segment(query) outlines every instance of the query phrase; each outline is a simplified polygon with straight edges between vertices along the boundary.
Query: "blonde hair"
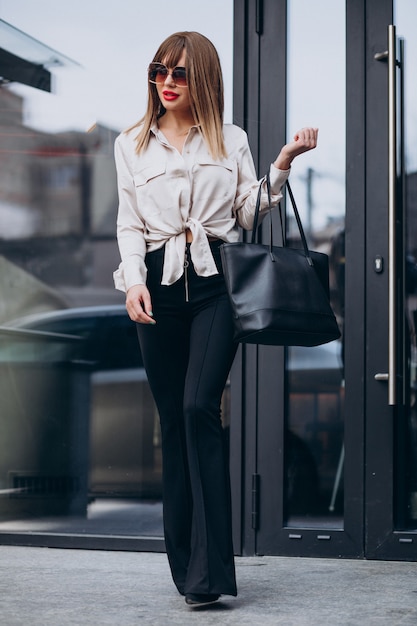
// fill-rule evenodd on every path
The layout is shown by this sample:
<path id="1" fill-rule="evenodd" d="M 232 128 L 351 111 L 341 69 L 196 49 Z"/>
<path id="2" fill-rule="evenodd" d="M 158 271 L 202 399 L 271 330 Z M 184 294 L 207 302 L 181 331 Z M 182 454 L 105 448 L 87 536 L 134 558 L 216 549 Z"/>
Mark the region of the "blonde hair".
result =
<path id="1" fill-rule="evenodd" d="M 152 61 L 164 63 L 169 67 L 176 67 L 185 49 L 186 53 L 187 79 L 192 113 L 196 124 L 200 126 L 200 131 L 212 157 L 217 160 L 227 156 L 223 134 L 224 91 L 222 74 L 220 62 L 216 49 L 209 39 L 197 32 L 177 32 L 168 37 L 159 47 Z M 126 131 L 127 133 L 137 127 L 142 126 L 136 138 L 137 144 L 136 150 L 139 154 L 147 147 L 150 137 L 150 129 L 165 112 L 164 108 L 158 96 L 156 85 L 148 82 L 148 103 L 145 115 L 139 122 Z"/>

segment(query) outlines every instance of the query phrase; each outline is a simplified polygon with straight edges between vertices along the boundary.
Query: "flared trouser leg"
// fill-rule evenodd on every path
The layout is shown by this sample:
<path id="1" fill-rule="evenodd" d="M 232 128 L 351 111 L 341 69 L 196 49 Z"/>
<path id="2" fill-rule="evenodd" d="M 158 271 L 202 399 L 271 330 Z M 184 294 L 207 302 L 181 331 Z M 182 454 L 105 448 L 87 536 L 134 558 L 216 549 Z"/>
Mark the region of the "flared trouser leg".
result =
<path id="1" fill-rule="evenodd" d="M 171 335 L 170 326 L 159 316 L 156 327 L 137 326 L 142 355 L 149 382 L 159 413 L 161 432 L 163 466 L 162 471 L 163 513 L 165 544 L 173 578 L 180 593 L 184 594 L 187 570 L 190 557 L 190 542 L 192 518 L 192 500 L 187 453 L 184 418 L 182 409 L 184 382 L 186 373 L 188 348 L 184 332 L 177 327 L 176 332 Z"/>
<path id="2" fill-rule="evenodd" d="M 222 393 L 236 349 L 231 339 L 233 333 L 228 299 L 225 295 L 214 305 L 199 313 L 193 321 L 191 333 L 191 346 L 198 346 L 197 350 L 191 348 L 184 393 L 184 411 L 187 447 L 193 503 L 193 518 L 191 540 L 191 553 L 188 567 L 186 591 L 193 593 L 227 594 L 236 595 L 236 590 L 232 541 L 229 467 L 225 436 L 220 417 L 220 405 Z"/>
<path id="3" fill-rule="evenodd" d="M 164 528 L 166 548 L 173 578 L 180 593 L 227 594 L 236 595 L 236 589 L 231 524 L 230 483 L 227 451 L 220 413 L 221 398 L 236 350 L 233 340 L 232 320 L 229 302 L 220 277 L 209 281 L 191 276 L 191 302 L 184 303 L 183 287 L 180 283 L 168 288 L 155 286 L 152 296 L 156 325 L 138 325 L 138 334 L 147 375 L 160 415 L 162 440 Z"/>

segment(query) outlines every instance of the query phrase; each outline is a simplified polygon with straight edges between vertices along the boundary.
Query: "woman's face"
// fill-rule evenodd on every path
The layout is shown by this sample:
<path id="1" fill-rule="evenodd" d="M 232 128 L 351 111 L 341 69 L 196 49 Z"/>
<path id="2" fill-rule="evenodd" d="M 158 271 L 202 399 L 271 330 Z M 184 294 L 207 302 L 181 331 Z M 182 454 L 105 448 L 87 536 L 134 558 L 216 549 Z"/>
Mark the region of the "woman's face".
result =
<path id="1" fill-rule="evenodd" d="M 164 83 L 158 84 L 156 86 L 159 98 L 163 106 L 167 112 L 170 111 L 174 113 L 178 112 L 186 112 L 190 111 L 190 96 L 188 86 L 177 86 L 173 78 L 171 72 L 167 77 Z M 178 67 L 186 67 L 186 51 L 184 50 L 177 64 Z M 175 68 L 167 68 L 171 71 Z M 166 64 L 164 59 L 163 63 Z"/>

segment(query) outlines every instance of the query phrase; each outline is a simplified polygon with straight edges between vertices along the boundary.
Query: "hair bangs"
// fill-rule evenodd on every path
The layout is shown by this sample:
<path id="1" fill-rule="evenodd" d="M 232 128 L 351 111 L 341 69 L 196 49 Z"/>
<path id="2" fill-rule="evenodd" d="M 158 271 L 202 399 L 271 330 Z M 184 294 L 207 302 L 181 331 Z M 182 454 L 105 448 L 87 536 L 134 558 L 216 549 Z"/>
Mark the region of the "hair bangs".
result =
<path id="1" fill-rule="evenodd" d="M 172 68 L 178 65 L 178 63 L 183 53 L 186 48 L 186 41 L 184 37 L 180 35 L 175 35 L 168 41 L 163 42 L 163 43 L 158 50 L 153 60 L 155 62 L 164 63 L 167 67 Z"/>

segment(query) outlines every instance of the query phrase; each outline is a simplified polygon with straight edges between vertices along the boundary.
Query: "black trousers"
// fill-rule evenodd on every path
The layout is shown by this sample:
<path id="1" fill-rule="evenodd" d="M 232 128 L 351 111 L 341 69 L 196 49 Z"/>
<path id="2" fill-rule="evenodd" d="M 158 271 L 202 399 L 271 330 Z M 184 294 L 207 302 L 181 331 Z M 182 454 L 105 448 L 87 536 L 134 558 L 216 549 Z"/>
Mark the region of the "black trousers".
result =
<path id="1" fill-rule="evenodd" d="M 188 245 L 186 254 L 189 262 L 188 273 L 172 286 L 160 286 L 165 249 L 149 253 L 146 258 L 148 273 L 147 284 L 151 294 L 155 325 L 136 324 L 145 368 L 160 417 L 162 440 L 164 529 L 166 548 L 173 579 L 180 593 L 218 594 L 237 595 L 236 586 L 231 525 L 230 486 L 228 458 L 220 412 L 221 398 L 236 351 L 237 346 L 233 341 L 232 315 L 221 269 L 219 246 L 221 242 L 215 241 L 210 244 L 220 275 L 204 278 L 197 276 L 191 263 Z"/>

